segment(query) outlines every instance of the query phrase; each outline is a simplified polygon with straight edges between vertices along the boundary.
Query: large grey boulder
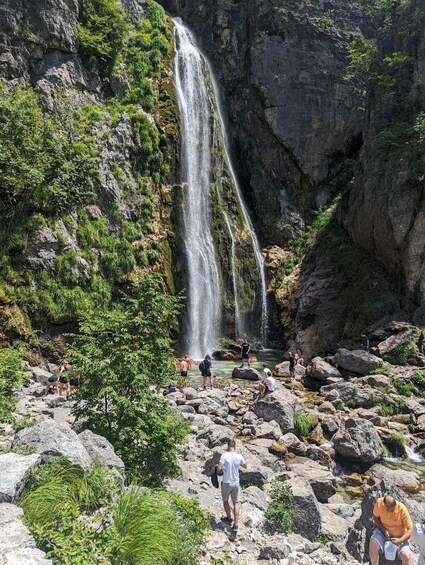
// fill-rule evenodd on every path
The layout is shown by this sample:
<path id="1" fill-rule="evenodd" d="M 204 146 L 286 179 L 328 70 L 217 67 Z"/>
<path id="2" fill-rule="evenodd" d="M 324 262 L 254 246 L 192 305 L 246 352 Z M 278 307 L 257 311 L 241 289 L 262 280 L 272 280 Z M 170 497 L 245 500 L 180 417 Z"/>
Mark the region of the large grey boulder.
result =
<path id="1" fill-rule="evenodd" d="M 206 429 L 201 431 L 196 437 L 200 440 L 205 440 L 207 445 L 211 448 L 226 445 L 228 441 L 235 438 L 235 433 L 227 427 L 221 425 L 213 424 Z"/>
<path id="2" fill-rule="evenodd" d="M 409 330 L 393 335 L 381 342 L 377 346 L 377 351 L 381 356 L 392 351 L 398 347 L 405 345 L 411 341 L 412 337 L 413 330 Z"/>
<path id="3" fill-rule="evenodd" d="M 41 455 L 43 461 L 52 456 L 62 456 L 72 463 L 79 466 L 84 469 L 88 469 L 92 462 L 90 457 L 87 451 L 79 437 L 74 431 L 51 420 L 46 420 L 29 428 L 23 429 L 16 434 L 13 445 L 26 448 L 32 448 L 37 453 Z"/>
<path id="4" fill-rule="evenodd" d="M 125 471 L 125 465 L 121 458 L 117 456 L 111 443 L 105 438 L 92 432 L 91 430 L 85 430 L 78 435 L 79 438 L 93 462 L 110 469 L 115 469 L 120 475 L 124 475 Z"/>
<path id="5" fill-rule="evenodd" d="M 294 434 L 289 432 L 281 436 L 278 440 L 279 444 L 285 446 L 288 452 L 293 453 L 300 456 L 305 456 L 307 451 L 307 447 L 305 443 L 304 443 Z"/>
<path id="6" fill-rule="evenodd" d="M 254 381 L 259 381 L 261 380 L 261 376 L 259 372 L 255 369 L 251 368 L 243 368 L 235 367 L 232 372 L 232 378 L 236 378 L 249 380 Z"/>
<path id="7" fill-rule="evenodd" d="M 374 464 L 368 472 L 369 478 L 369 483 L 375 484 L 376 483 L 380 483 L 381 480 L 386 479 L 391 480 L 394 484 L 405 492 L 413 493 L 418 492 L 421 486 L 420 477 L 416 472 L 403 469 L 390 469 L 380 464 Z"/>
<path id="8" fill-rule="evenodd" d="M 304 478 L 310 484 L 317 499 L 321 501 L 325 501 L 332 497 L 336 492 L 336 480 L 333 474 L 318 462 L 301 457 L 295 459 L 294 463 L 287 461 L 287 469 L 295 476 Z"/>
<path id="9" fill-rule="evenodd" d="M 320 504 L 319 506 L 321 517 L 321 533 L 327 536 L 334 541 L 342 541 L 346 538 L 350 525 L 348 521 L 343 517 L 334 513 L 327 504 Z"/>
<path id="10" fill-rule="evenodd" d="M 315 356 L 311 361 L 306 370 L 306 375 L 312 378 L 325 382 L 332 377 L 341 378 L 341 375 L 337 368 L 331 365 L 318 356 Z"/>
<path id="11" fill-rule="evenodd" d="M 283 361 L 283 362 L 275 366 L 274 370 L 277 375 L 280 376 L 289 376 L 289 361 Z M 302 365 L 296 364 L 294 370 L 295 376 L 301 378 L 305 376 L 306 374 L 306 368 Z"/>
<path id="12" fill-rule="evenodd" d="M 33 380 L 44 385 L 46 385 L 48 381 L 48 379 L 52 374 L 52 372 L 46 370 L 39 367 L 31 367 L 31 372 Z"/>
<path id="13" fill-rule="evenodd" d="M 262 465 L 254 464 L 250 464 L 248 461 L 248 465 L 247 469 L 240 468 L 240 481 L 241 485 L 253 485 L 259 487 L 264 486 L 273 476 L 273 471 L 268 467 Z"/>
<path id="14" fill-rule="evenodd" d="M 19 497 L 30 477 L 32 468 L 40 462 L 41 458 L 40 454 L 22 455 L 10 452 L 0 455 L 0 502 L 15 502 Z"/>
<path id="15" fill-rule="evenodd" d="M 19 507 L 8 503 L 0 504 L 0 565 L 47 565 L 53 562 L 46 558 L 44 552 L 36 548 L 36 543 L 29 530 L 22 522 L 23 516 L 23 510 Z"/>
<path id="16" fill-rule="evenodd" d="M 361 374 L 365 374 L 382 366 L 383 364 L 383 360 L 377 356 L 373 355 L 366 351 L 358 350 L 350 351 L 346 349 L 339 349 L 335 356 L 335 360 L 338 366 L 350 372 Z"/>
<path id="17" fill-rule="evenodd" d="M 265 493 L 257 486 L 252 485 L 244 489 L 243 496 L 244 502 L 250 503 L 253 506 L 264 512 L 267 510 L 269 503 Z"/>
<path id="18" fill-rule="evenodd" d="M 367 420 L 356 418 L 348 418 L 345 422 L 345 427 L 337 432 L 333 438 L 334 448 L 337 454 L 351 461 L 360 461 L 364 463 L 371 463 L 379 460 L 382 456 L 384 451 L 382 442 L 377 431 L 371 422 Z"/>
<path id="19" fill-rule="evenodd" d="M 291 553 L 292 549 L 288 542 L 286 536 L 282 535 L 276 535 L 265 539 L 262 547 L 259 554 L 259 559 L 268 561 L 271 560 L 278 560 L 285 559 Z"/>
<path id="20" fill-rule="evenodd" d="M 351 555 L 361 562 L 367 562 L 368 558 L 368 549 L 369 541 L 375 527 L 373 521 L 373 510 L 375 503 L 378 498 L 388 494 L 393 496 L 407 507 L 413 522 L 419 522 L 423 519 L 415 503 L 407 499 L 406 495 L 390 480 L 382 480 L 382 481 L 369 490 L 363 499 L 361 506 L 361 514 L 352 528 L 350 528 L 346 543 L 346 547 Z M 381 559 L 381 565 L 385 563 L 397 565 L 398 561 L 387 562 Z"/>
<path id="21" fill-rule="evenodd" d="M 294 531 L 298 534 L 311 540 L 320 533 L 321 527 L 321 516 L 318 502 L 308 481 L 301 477 L 297 476 L 293 476 L 289 479 L 292 490 L 294 507 L 295 508 Z"/>
<path id="22" fill-rule="evenodd" d="M 294 408 L 301 406 L 297 398 L 285 389 L 276 389 L 273 393 L 269 394 L 262 398 L 258 399 L 251 409 L 257 416 L 268 422 L 275 420 L 279 425 L 283 433 L 293 431 L 294 425 Z"/>

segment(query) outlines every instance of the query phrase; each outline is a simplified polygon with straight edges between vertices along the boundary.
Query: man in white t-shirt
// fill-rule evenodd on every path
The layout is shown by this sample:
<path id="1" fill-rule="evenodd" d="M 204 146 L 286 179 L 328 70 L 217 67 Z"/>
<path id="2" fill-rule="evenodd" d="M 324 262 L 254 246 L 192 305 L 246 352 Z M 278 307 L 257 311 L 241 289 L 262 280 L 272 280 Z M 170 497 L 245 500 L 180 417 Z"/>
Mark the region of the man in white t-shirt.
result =
<path id="1" fill-rule="evenodd" d="M 230 496 L 234 506 L 234 520 L 232 529 L 236 533 L 238 530 L 238 526 L 240 511 L 240 494 L 239 471 L 240 467 L 247 469 L 244 457 L 236 452 L 236 444 L 234 440 L 229 440 L 228 445 L 227 452 L 222 454 L 219 462 L 216 467 L 218 472 L 223 471 L 223 480 L 221 487 L 223 506 L 227 516 L 222 520 L 228 523 L 232 524 L 232 516 L 229 501 Z"/>
<path id="2" fill-rule="evenodd" d="M 274 391 L 276 386 L 276 382 L 274 378 L 270 369 L 264 363 L 263 368 L 264 378 L 263 382 L 259 384 L 260 395 L 263 396 Z"/>

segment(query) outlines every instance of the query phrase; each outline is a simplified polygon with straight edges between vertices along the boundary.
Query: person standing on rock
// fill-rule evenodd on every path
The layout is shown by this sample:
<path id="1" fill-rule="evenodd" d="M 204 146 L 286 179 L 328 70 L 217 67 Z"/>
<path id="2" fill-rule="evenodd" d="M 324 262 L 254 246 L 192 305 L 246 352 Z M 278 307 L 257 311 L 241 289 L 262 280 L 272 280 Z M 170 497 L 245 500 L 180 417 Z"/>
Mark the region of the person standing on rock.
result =
<path id="1" fill-rule="evenodd" d="M 239 368 L 243 368 L 245 361 L 247 362 L 248 366 L 249 367 L 250 367 L 249 356 L 249 352 L 251 347 L 249 343 L 247 338 L 245 337 L 243 342 L 241 345 L 241 355 L 242 363 Z"/>
<path id="2" fill-rule="evenodd" d="M 221 489 L 223 504 L 226 516 L 222 521 L 232 524 L 232 518 L 229 501 L 230 496 L 234 506 L 234 517 L 232 529 L 234 533 L 237 533 L 240 513 L 240 490 L 239 471 L 240 467 L 246 469 L 247 465 L 242 455 L 236 452 L 236 444 L 235 440 L 228 440 L 227 452 L 222 454 L 219 462 L 216 466 L 218 474 L 223 472 L 223 481 L 221 485 Z"/>
<path id="3" fill-rule="evenodd" d="M 295 367 L 296 361 L 294 356 L 292 352 L 290 350 L 289 355 L 289 370 L 290 376 L 292 381 L 295 380 Z"/>
<path id="4" fill-rule="evenodd" d="M 376 501 L 373 511 L 373 520 L 376 527 L 370 540 L 369 549 L 369 554 L 371 565 L 379 565 L 379 557 L 380 553 L 387 553 L 391 541 L 395 547 L 395 552 L 401 561 L 403 565 L 411 565 L 413 552 L 408 541 L 413 531 L 413 524 L 408 511 L 404 504 L 396 500 L 392 495 L 386 495 Z"/>
<path id="5" fill-rule="evenodd" d="M 361 350 L 366 351 L 366 352 L 369 351 L 369 339 L 367 335 L 363 332 L 361 335 Z"/>

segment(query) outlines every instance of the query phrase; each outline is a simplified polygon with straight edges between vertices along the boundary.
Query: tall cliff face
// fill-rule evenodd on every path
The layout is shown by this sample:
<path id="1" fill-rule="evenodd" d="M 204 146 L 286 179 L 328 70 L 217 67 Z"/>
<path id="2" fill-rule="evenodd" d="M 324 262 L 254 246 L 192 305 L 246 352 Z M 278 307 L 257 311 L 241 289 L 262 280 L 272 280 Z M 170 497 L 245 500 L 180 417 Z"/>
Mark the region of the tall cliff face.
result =
<path id="1" fill-rule="evenodd" d="M 357 337 L 361 330 L 388 316 L 412 317 L 421 322 L 419 307 L 423 299 L 423 180 L 421 126 L 423 71 L 423 7 L 420 2 L 329 2 L 248 0 L 244 2 L 223 0 L 209 4 L 198 0 L 165 0 L 161 3 L 169 10 L 184 17 L 193 28 L 213 64 L 221 85 L 241 179 L 263 243 L 284 247 L 286 252 L 269 249 L 270 288 L 276 300 L 276 322 L 287 344 L 294 339 L 308 353 L 333 350 L 338 342 Z M 359 62 L 365 55 L 369 62 L 364 69 Z M 404 106 L 402 99 L 414 101 Z"/>
<path id="2" fill-rule="evenodd" d="M 107 0 L 90 0 L 79 4 L 77 0 L 39 0 L 33 3 L 5 1 L 1 6 L 0 39 L 1 114 L 0 125 L 1 147 L 1 229 L 2 255 L 0 265 L 0 334 L 32 340 L 34 329 L 43 330 L 74 323 L 80 314 L 92 308 L 106 307 L 122 291 L 148 273 L 160 272 L 164 287 L 173 292 L 171 266 L 172 226 L 171 221 L 172 203 L 171 188 L 177 169 L 179 117 L 172 84 L 171 67 L 173 52 L 172 28 L 161 7 L 151 0 L 114 2 Z"/>

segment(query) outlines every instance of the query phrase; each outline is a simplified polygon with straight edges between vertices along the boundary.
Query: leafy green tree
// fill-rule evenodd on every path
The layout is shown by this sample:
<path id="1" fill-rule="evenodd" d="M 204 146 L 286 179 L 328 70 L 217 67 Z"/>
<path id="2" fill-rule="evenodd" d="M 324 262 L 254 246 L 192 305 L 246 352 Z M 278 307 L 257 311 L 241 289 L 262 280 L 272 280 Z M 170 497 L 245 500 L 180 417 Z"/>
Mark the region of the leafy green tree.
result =
<path id="1" fill-rule="evenodd" d="M 165 477 L 172 475 L 177 471 L 176 462 L 178 447 L 184 440 L 187 430 L 186 422 L 176 417 L 164 399 L 149 390 L 150 383 L 160 386 L 172 377 L 171 366 L 172 352 L 169 335 L 171 329 L 176 327 L 182 299 L 162 294 L 157 277 L 150 276 L 141 280 L 139 285 L 134 288 L 133 296 L 124 298 L 108 310 L 102 310 L 82 320 L 80 324 L 80 334 L 75 337 L 72 350 L 72 357 L 81 378 L 81 385 L 75 410 L 76 416 L 83 419 L 85 426 L 109 439 L 126 464 L 130 478 L 144 484 L 161 485 Z"/>
<path id="2" fill-rule="evenodd" d="M 16 401 L 14 393 L 21 387 L 23 380 L 23 374 L 20 354 L 17 350 L 11 349 L 0 349 L 0 422 L 11 422 L 13 409 Z"/>

